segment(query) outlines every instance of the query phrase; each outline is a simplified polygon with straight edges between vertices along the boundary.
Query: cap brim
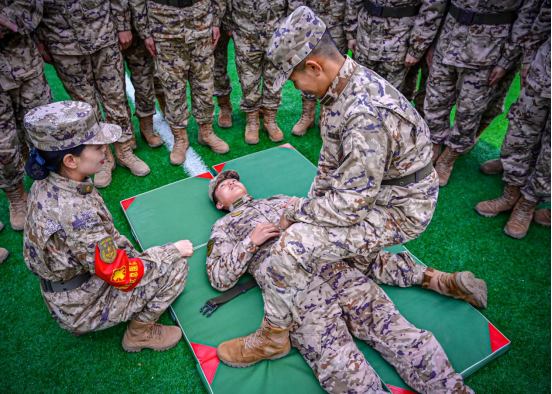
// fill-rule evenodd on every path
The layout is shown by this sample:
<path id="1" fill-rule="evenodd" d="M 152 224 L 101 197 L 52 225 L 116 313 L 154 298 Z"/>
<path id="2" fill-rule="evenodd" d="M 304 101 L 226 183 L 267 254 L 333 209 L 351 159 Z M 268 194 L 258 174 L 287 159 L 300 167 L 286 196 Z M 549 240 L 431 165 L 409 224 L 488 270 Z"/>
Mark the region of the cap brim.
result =
<path id="1" fill-rule="evenodd" d="M 122 130 L 120 126 L 112 124 L 104 123 L 99 123 L 99 132 L 92 138 L 83 144 L 90 145 L 99 145 L 110 144 L 115 142 L 119 140 L 122 134 Z"/>
<path id="2" fill-rule="evenodd" d="M 289 78 L 290 75 L 292 71 L 288 72 L 280 72 L 282 73 L 278 76 L 273 85 L 273 89 L 274 91 L 278 91 L 281 90 Z"/>

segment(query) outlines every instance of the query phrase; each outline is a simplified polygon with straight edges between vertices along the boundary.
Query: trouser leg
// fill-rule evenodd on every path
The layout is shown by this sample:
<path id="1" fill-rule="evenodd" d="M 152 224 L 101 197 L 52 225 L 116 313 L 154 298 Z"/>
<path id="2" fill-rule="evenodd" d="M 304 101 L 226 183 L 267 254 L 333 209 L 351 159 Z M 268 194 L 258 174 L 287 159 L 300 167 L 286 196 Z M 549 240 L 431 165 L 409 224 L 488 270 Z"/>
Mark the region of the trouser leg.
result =
<path id="1" fill-rule="evenodd" d="M 262 101 L 261 86 L 261 79 L 263 71 L 263 61 L 265 54 L 262 49 L 258 44 L 252 40 L 242 37 L 238 34 L 234 34 L 235 57 L 236 67 L 242 91 L 242 96 L 240 109 L 245 112 L 252 112 L 260 109 Z"/>
<path id="2" fill-rule="evenodd" d="M 10 91 L 0 92 L 0 189 L 11 189 L 18 185 L 23 181 L 24 175 L 24 166 L 20 149 L 20 144 L 17 133 L 16 119 L 12 102 Z"/>
<path id="3" fill-rule="evenodd" d="M 213 123 L 214 117 L 214 78 L 213 74 L 214 70 L 214 61 L 212 47 L 212 39 L 210 36 L 208 39 L 196 40 L 189 47 L 189 57 L 190 61 L 189 70 L 189 77 L 191 100 L 192 112 L 197 123 L 201 125 Z"/>
<path id="4" fill-rule="evenodd" d="M 220 32 L 221 34 L 214 52 L 214 95 L 217 97 L 230 95 L 232 91 L 232 87 L 230 78 L 228 74 L 228 47 L 230 38 L 225 30 L 221 28 Z"/>

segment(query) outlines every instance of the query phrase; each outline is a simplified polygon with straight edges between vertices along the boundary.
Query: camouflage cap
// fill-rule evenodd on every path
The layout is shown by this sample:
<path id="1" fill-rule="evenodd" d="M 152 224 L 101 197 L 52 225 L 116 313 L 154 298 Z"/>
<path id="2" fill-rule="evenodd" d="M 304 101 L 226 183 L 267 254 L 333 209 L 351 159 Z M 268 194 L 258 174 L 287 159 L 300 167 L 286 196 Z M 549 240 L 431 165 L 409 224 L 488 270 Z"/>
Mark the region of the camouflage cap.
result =
<path id="1" fill-rule="evenodd" d="M 29 111 L 24 118 L 24 126 L 32 142 L 38 149 L 46 151 L 56 151 L 68 149 L 81 145 L 100 145 L 114 143 L 121 137 L 122 131 L 120 127 L 116 125 L 98 122 L 95 111 L 89 103 L 76 101 L 63 101 L 37 107 Z"/>
<path id="2" fill-rule="evenodd" d="M 216 189 L 220 183 L 227 179 L 235 179 L 239 181 L 240 178 L 238 172 L 237 172 L 233 170 L 226 170 L 221 173 L 209 182 L 209 196 L 212 201 L 215 202 L 215 198 L 214 194 Z"/>
<path id="3" fill-rule="evenodd" d="M 326 25 L 311 9 L 305 6 L 302 6 L 298 8 L 282 22 L 272 37 L 268 46 L 267 55 L 274 65 L 281 73 L 274 84 L 274 89 L 277 90 L 281 89 L 297 65 L 301 63 L 320 41 L 326 30 Z"/>

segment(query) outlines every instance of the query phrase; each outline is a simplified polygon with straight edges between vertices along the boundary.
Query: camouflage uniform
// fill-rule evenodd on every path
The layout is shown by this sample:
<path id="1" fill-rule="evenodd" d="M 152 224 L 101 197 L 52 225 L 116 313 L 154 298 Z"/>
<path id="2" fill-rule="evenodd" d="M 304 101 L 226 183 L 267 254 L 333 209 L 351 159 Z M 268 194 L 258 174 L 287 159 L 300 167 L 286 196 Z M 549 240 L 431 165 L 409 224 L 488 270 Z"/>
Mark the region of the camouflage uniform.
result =
<path id="1" fill-rule="evenodd" d="M 231 21 L 228 19 L 232 17 L 227 11 L 222 19 L 220 31 L 220 38 L 214 52 L 214 93 L 215 97 L 228 96 L 232 93 L 232 87 L 230 78 L 228 74 L 228 46 L 230 41 L 230 37 L 227 32 L 231 29 Z"/>
<path id="2" fill-rule="evenodd" d="M 424 0 L 415 2 L 408 0 L 380 0 L 372 2 L 380 6 L 397 8 L 420 5 L 419 15 L 399 18 L 387 18 L 370 15 L 363 5 L 363 0 L 350 0 L 347 8 L 346 25 L 347 38 L 358 40 L 354 59 L 364 66 L 373 70 L 387 80 L 395 87 L 401 91 L 408 71 L 405 65 L 405 59 L 407 54 L 419 59 L 423 57 L 438 31 L 446 5 L 446 0 Z"/>
<path id="3" fill-rule="evenodd" d="M 9 189 L 21 184 L 24 176 L 23 164 L 20 150 L 21 144 L 26 144 L 24 127 L 22 127 L 24 114 L 34 107 L 50 103 L 52 99 L 51 92 L 43 74 L 44 63 L 30 35 L 39 23 L 42 15 L 42 1 L 17 2 L 2 0 L 0 4 L 0 14 L 7 18 L 19 28 L 17 33 L 4 31 L 4 38 L 0 40 L 3 44 L 0 53 L 0 126 L 1 130 L 0 135 L 0 189 Z"/>
<path id="4" fill-rule="evenodd" d="M 129 240 L 115 229 L 112 217 L 90 177 L 79 183 L 51 171 L 46 179 L 34 182 L 29 197 L 29 207 L 24 236 L 24 258 L 29 269 L 41 279 L 42 295 L 52 315 L 62 328 L 77 334 L 104 329 L 133 318 L 145 323 L 156 320 L 170 304 L 183 290 L 187 276 L 188 264 L 173 244 L 150 248 L 140 254 Z M 115 125 L 97 124 L 92 107 L 83 103 L 60 102 L 48 107 L 40 107 L 26 115 L 25 124 L 36 146 L 43 150 L 65 149 L 83 144 L 108 144 L 120 138 L 121 130 Z M 127 292 L 99 278 L 98 247 L 107 237 L 111 238 L 118 255 L 124 252 L 129 258 L 141 260 L 145 271 L 137 286 Z M 93 275 L 79 287 L 68 291 L 49 291 L 46 283 L 66 281 L 88 272 Z M 87 133 L 74 132 L 80 127 Z"/>
<path id="5" fill-rule="evenodd" d="M 370 280 L 345 263 L 340 263 L 317 266 L 305 300 L 298 308 L 299 321 L 291 331 L 292 344 L 298 349 L 315 373 L 322 387 L 329 392 L 383 392 L 381 382 L 353 341 L 353 336 L 366 341 L 378 351 L 394 367 L 408 384 L 422 392 L 451 392 L 462 386 L 462 378 L 455 373 L 440 345 L 430 332 L 417 329 L 402 317 L 387 296 L 374 282 L 400 286 L 421 285 L 426 267 L 416 264 L 408 254 L 397 255 L 381 250 L 357 262 L 366 272 Z M 230 207 L 230 213 L 216 222 L 212 229 L 208 248 L 207 271 L 212 286 L 221 291 L 232 288 L 244 273 L 251 273 L 263 289 L 264 279 L 259 269 L 260 265 L 270 260 L 270 250 L 278 238 L 273 238 L 258 247 L 251 242 L 250 235 L 259 223 L 271 223 L 278 226 L 283 210 L 282 206 L 290 197 L 280 195 L 265 199 L 255 200 L 250 196 L 244 196 Z M 375 309 L 387 311 L 383 318 L 376 318 Z"/>

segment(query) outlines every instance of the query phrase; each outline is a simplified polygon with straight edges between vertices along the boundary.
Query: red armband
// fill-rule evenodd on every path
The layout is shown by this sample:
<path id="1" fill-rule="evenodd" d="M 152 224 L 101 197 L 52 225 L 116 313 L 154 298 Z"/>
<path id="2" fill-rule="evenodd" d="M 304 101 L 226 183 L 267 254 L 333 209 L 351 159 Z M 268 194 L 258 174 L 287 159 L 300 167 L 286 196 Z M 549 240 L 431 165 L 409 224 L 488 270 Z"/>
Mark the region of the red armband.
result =
<path id="1" fill-rule="evenodd" d="M 111 237 L 106 237 L 99 242 L 96 246 L 95 255 L 95 275 L 109 284 L 125 292 L 131 291 L 135 287 L 136 287 L 143 277 L 144 273 L 144 265 L 140 258 L 133 258 L 129 259 L 125 251 L 116 248 Z"/>

